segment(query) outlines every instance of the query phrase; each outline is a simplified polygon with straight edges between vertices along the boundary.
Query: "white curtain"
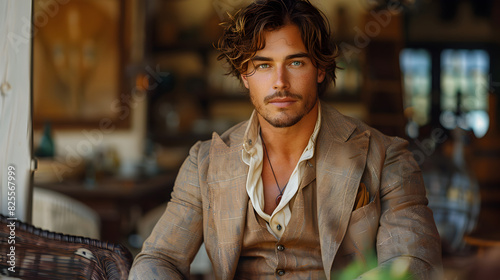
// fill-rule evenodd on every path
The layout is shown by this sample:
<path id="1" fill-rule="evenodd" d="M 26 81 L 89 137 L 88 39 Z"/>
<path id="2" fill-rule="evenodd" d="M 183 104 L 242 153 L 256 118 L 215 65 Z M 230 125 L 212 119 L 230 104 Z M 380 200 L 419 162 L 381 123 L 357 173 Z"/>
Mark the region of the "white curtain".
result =
<path id="1" fill-rule="evenodd" d="M 2 214 L 10 218 L 15 218 L 27 222 L 31 221 L 32 175 L 31 161 L 32 139 L 31 104 L 31 33 L 32 26 L 31 22 L 32 0 L 0 0 L 0 187 L 0 209 Z"/>

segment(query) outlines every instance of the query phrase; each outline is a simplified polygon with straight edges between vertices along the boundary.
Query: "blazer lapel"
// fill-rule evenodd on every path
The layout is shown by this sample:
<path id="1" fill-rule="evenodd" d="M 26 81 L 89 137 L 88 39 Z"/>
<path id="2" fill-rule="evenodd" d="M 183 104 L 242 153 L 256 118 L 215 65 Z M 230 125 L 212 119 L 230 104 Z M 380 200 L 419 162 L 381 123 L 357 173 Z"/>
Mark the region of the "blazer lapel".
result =
<path id="1" fill-rule="evenodd" d="M 241 252 L 248 198 L 245 185 L 247 177 L 248 167 L 242 160 L 242 143 L 229 147 L 218 135 L 214 133 L 209 156 L 210 164 L 207 175 L 209 202 L 208 221 L 208 230 L 205 234 L 205 245 L 210 249 L 212 262 L 217 279 L 233 279 L 236 270 L 240 253 Z"/>
<path id="2" fill-rule="evenodd" d="M 318 219 L 322 260 L 328 280 L 336 253 L 345 235 L 354 204 L 357 192 L 365 166 L 370 134 L 368 131 L 352 137 L 356 125 L 336 111 L 323 106 L 324 114 L 322 114 L 322 127 L 318 137 L 317 154 L 317 183 Z"/>

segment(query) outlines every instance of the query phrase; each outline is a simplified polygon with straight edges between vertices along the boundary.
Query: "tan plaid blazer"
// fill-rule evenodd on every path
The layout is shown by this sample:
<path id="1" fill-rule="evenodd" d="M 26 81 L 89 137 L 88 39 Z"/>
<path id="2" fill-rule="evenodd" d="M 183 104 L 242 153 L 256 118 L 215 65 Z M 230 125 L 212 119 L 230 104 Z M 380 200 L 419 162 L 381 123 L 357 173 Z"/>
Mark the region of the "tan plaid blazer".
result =
<path id="1" fill-rule="evenodd" d="M 322 260 L 326 277 L 330 278 L 336 266 L 354 259 L 365 259 L 364 253 L 376 248 L 379 268 L 400 259 L 407 259 L 414 279 L 436 279 L 442 270 L 440 240 L 431 211 L 426 205 L 425 189 L 420 171 L 404 140 L 386 136 L 357 120 L 344 116 L 329 106 L 322 104 L 322 121 L 316 149 L 317 217 L 310 217 L 318 220 Z M 177 177 L 171 201 L 134 262 L 129 279 L 189 279 L 189 266 L 203 241 L 213 266 L 216 279 L 233 279 L 242 245 L 244 229 L 248 198 L 245 187 L 248 167 L 242 160 L 243 137 L 247 121 L 232 128 L 220 136 L 214 133 L 211 141 L 199 142 L 193 146 Z M 369 193 L 369 203 L 354 210 L 359 187 L 362 182 Z"/>

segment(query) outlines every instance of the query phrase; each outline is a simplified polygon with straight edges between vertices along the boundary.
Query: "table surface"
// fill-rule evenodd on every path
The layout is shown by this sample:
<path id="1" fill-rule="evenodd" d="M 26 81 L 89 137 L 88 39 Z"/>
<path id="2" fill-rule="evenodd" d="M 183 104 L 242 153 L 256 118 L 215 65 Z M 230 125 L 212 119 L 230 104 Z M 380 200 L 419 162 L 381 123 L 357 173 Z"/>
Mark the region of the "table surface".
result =
<path id="1" fill-rule="evenodd" d="M 171 193 L 173 189 L 176 173 L 172 172 L 168 172 L 145 178 L 125 179 L 108 177 L 99 179 L 97 184 L 91 187 L 87 185 L 82 181 L 66 181 L 54 183 L 35 183 L 36 187 L 42 188 L 58 192 L 73 198 L 85 204 L 95 211 L 100 216 L 101 222 L 101 239 L 112 242 L 120 242 L 127 239 L 128 235 L 133 232 L 136 225 L 141 216 L 158 206 L 170 200 Z"/>
<path id="2" fill-rule="evenodd" d="M 45 183 L 39 184 L 35 183 L 35 186 L 55 191 L 79 199 L 91 198 L 108 199 L 132 199 L 136 200 L 148 195 L 159 193 L 163 193 L 172 189 L 176 174 L 169 172 L 146 178 L 136 178 L 130 179 L 107 177 L 100 179 L 96 184 L 91 186 L 87 185 L 82 181 L 66 181 L 55 183 Z"/>

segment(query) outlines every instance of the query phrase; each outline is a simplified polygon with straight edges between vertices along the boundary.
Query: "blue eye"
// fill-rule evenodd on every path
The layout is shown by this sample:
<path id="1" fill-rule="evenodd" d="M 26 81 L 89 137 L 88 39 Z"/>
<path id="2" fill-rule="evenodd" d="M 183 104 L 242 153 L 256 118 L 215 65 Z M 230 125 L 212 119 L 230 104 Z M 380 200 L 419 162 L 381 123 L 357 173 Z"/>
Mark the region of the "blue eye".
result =
<path id="1" fill-rule="evenodd" d="M 290 64 L 293 66 L 301 66 L 302 64 L 302 62 L 300 61 L 294 61 Z"/>

